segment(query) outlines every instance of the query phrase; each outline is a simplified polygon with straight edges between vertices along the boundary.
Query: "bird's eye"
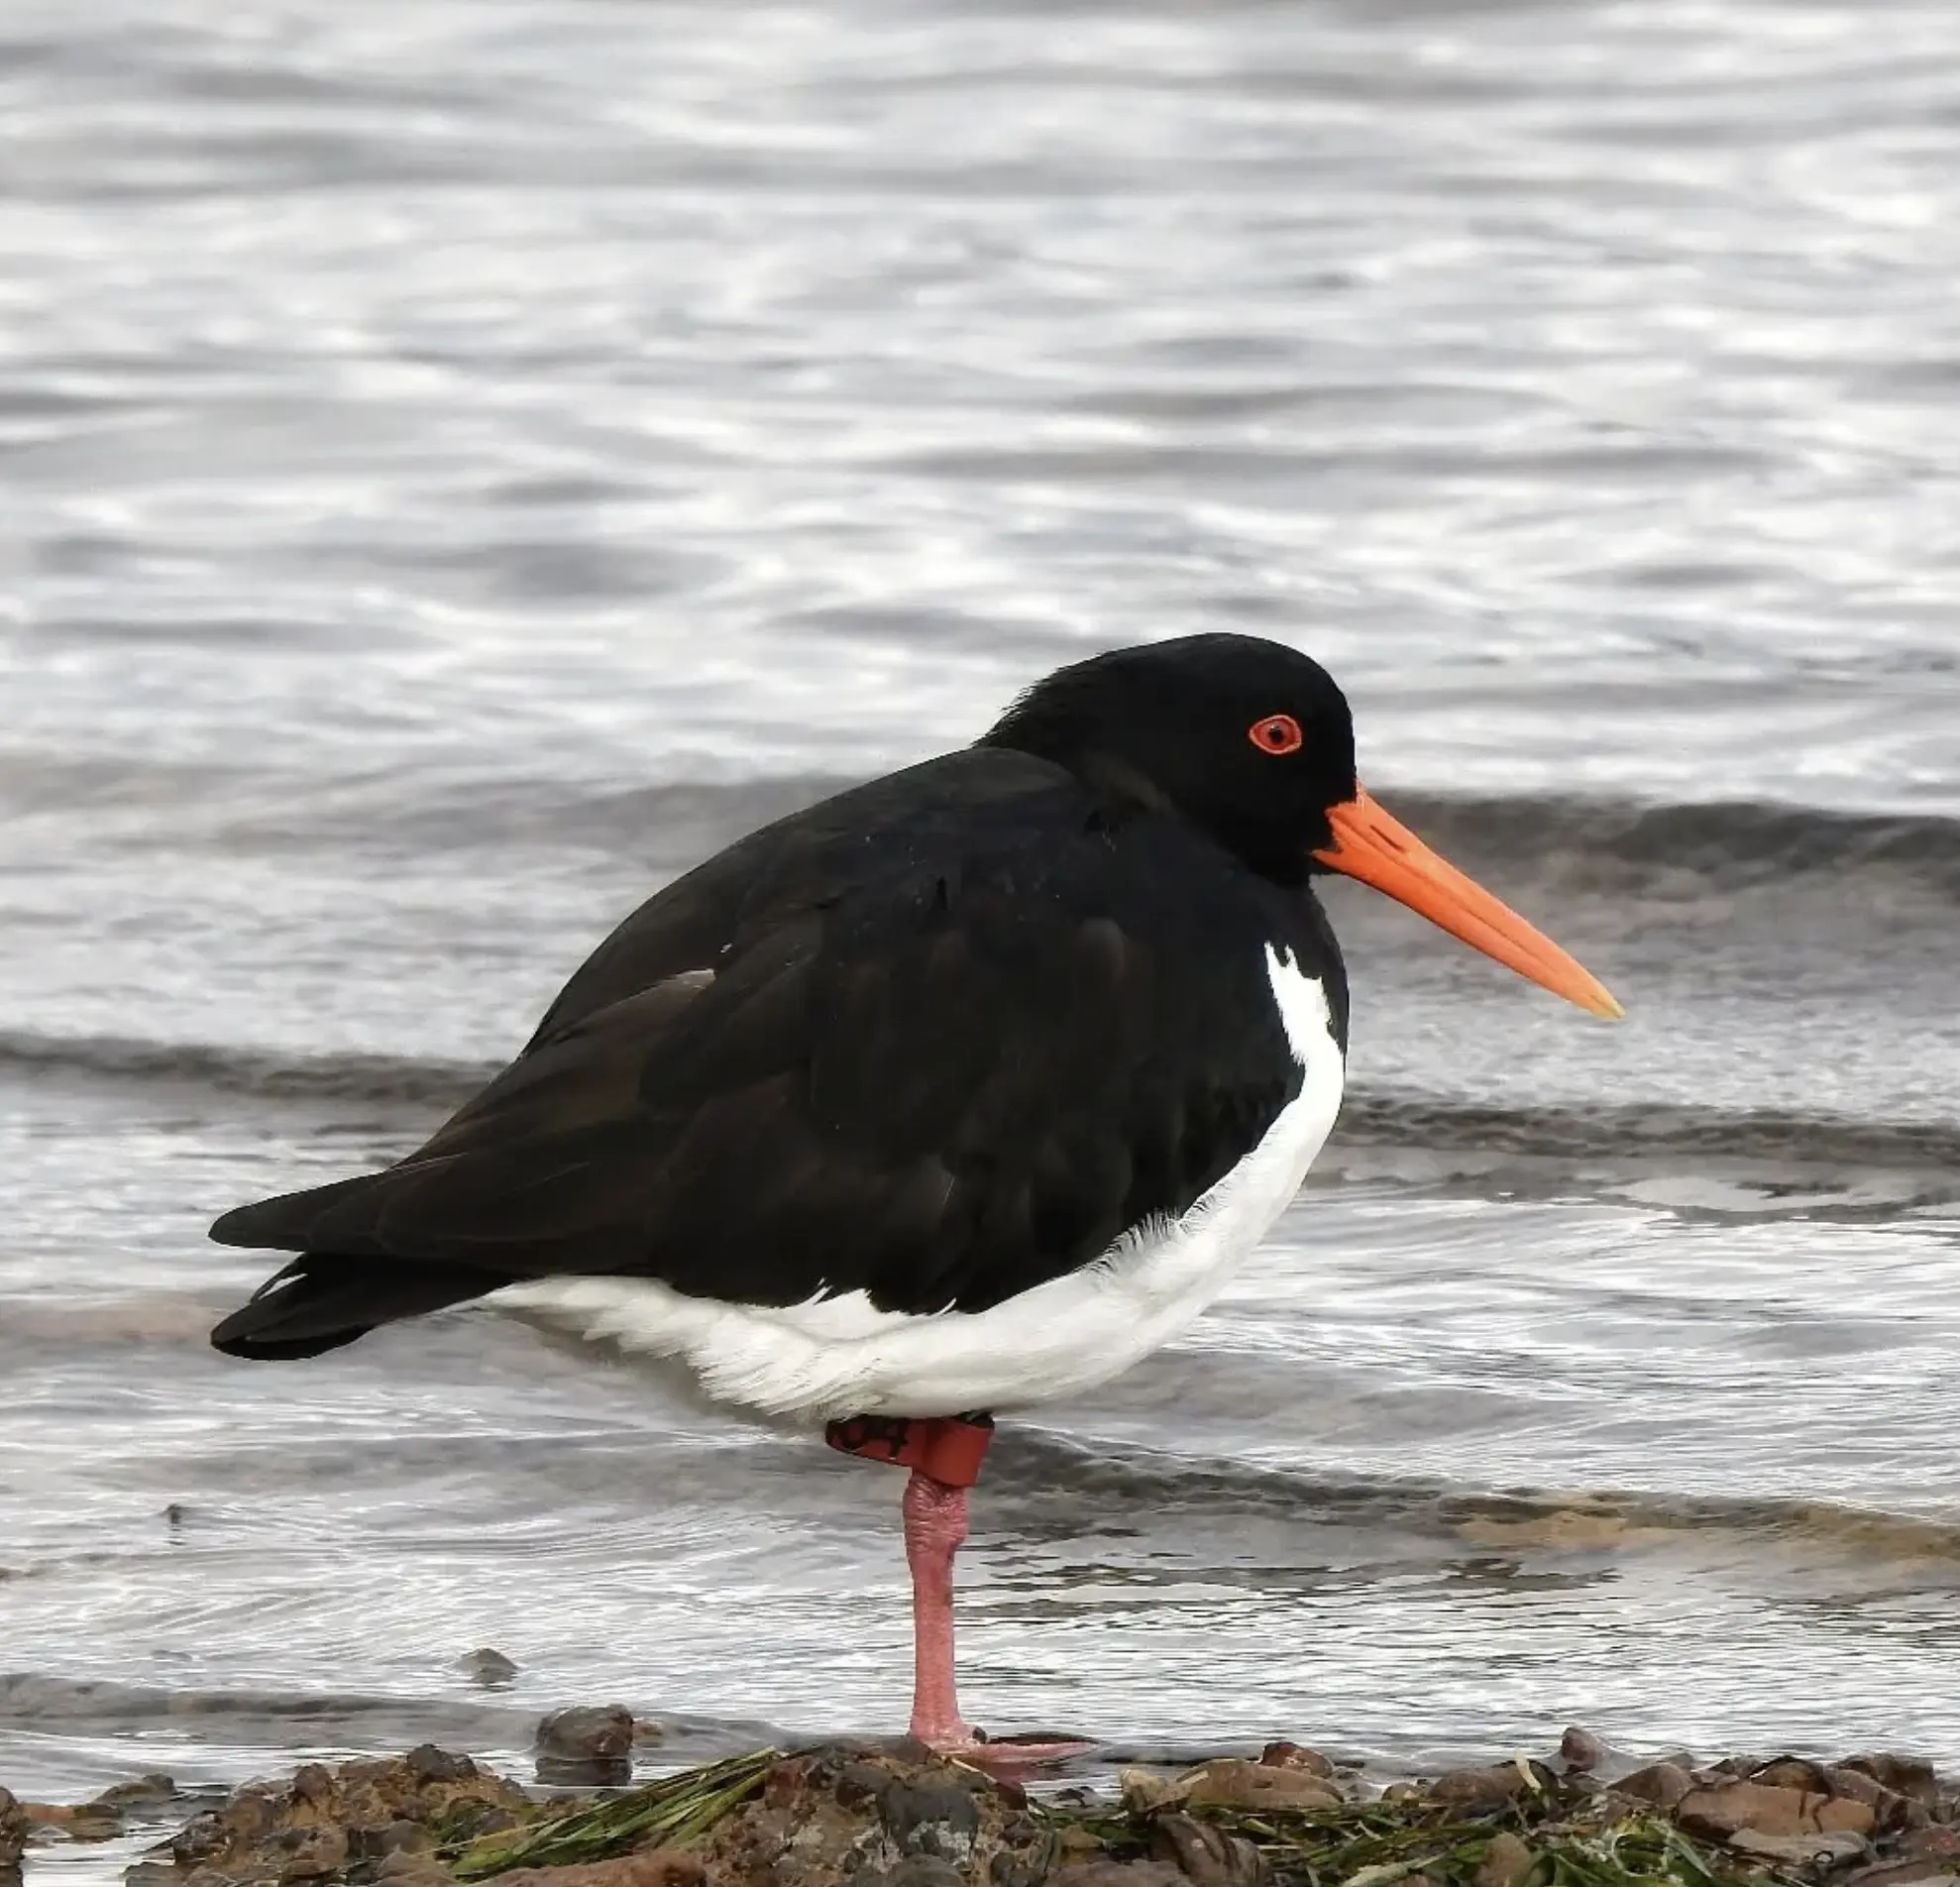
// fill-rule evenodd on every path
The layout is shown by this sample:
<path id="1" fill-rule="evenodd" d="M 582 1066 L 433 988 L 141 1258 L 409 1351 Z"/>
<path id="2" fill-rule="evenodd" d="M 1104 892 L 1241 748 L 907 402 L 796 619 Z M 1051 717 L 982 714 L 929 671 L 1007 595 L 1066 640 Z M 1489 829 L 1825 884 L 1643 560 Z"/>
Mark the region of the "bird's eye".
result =
<path id="1" fill-rule="evenodd" d="M 1303 745 L 1303 734 L 1299 722 L 1290 715 L 1281 714 L 1263 718 L 1253 723 L 1248 731 L 1253 745 L 1268 754 L 1281 755 L 1297 751 Z"/>

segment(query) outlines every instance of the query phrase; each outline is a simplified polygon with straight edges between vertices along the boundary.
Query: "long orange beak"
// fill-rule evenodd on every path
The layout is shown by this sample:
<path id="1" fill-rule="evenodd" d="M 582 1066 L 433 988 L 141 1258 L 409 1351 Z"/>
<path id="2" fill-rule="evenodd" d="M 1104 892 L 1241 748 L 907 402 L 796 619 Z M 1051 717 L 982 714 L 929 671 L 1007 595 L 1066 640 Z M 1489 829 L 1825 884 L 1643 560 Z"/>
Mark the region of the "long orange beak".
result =
<path id="1" fill-rule="evenodd" d="M 1445 861 L 1358 787 L 1355 799 L 1330 810 L 1334 844 L 1313 854 L 1322 863 L 1383 891 L 1473 947 L 1542 986 L 1597 1016 L 1616 1020 L 1625 1013 L 1609 992 L 1573 957 L 1462 872 Z"/>

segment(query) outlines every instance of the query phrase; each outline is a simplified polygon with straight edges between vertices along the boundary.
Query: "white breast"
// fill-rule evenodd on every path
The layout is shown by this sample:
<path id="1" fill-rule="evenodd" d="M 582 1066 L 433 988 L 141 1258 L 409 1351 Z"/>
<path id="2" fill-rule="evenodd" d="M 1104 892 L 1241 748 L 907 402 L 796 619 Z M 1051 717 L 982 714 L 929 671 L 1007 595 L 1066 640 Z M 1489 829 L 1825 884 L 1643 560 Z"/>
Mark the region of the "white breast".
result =
<path id="1" fill-rule="evenodd" d="M 1304 1072 L 1300 1090 L 1251 1152 L 1178 1219 L 1127 1234 L 1096 1263 L 978 1313 L 912 1314 L 877 1311 L 863 1290 L 780 1308 L 734 1305 L 684 1295 L 649 1279 L 549 1277 L 504 1288 L 491 1299 L 592 1338 L 686 1363 L 710 1397 L 774 1415 L 821 1420 L 860 1412 L 927 1416 L 1012 1408 L 1061 1398 L 1109 1381 L 1179 1334 L 1216 1297 L 1290 1201 L 1333 1126 L 1343 1091 L 1344 1059 L 1332 1034 L 1324 987 L 1267 946 L 1268 976 L 1290 1048 Z"/>

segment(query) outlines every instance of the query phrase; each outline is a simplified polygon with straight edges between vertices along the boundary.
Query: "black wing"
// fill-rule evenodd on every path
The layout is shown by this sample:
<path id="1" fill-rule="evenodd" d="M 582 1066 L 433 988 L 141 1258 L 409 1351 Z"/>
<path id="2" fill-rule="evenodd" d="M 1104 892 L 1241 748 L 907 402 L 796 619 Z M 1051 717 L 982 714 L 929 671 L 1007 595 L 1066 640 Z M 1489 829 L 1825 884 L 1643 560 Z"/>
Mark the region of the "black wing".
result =
<path id="1" fill-rule="evenodd" d="M 218 1333 L 251 1354 L 251 1339 L 311 1343 L 334 1318 L 358 1327 L 551 1273 L 636 1275 L 729 1301 L 780 1305 L 863 1287 L 881 1308 L 978 1310 L 1095 1259 L 1131 1227 L 1184 1209 L 1247 1153 L 1299 1086 L 1300 1073 L 1277 1028 L 1262 945 L 1309 919 L 1170 818 L 1142 812 L 1112 827 L 1069 776 L 1023 756 L 977 750 L 884 781 L 754 834 L 641 908 L 574 978 L 523 1054 L 412 1156 L 384 1171 L 239 1209 L 212 1228 L 218 1240 L 308 1255 Z"/>

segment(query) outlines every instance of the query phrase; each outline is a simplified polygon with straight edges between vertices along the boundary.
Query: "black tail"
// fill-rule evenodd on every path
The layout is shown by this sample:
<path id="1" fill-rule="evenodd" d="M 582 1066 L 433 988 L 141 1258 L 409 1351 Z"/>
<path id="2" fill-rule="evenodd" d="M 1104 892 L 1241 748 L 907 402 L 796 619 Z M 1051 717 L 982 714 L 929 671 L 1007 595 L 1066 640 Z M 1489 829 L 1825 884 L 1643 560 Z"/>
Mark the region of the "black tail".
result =
<path id="1" fill-rule="evenodd" d="M 293 1360 L 314 1356 L 349 1344 L 379 1325 L 472 1299 L 510 1281 L 509 1276 L 477 1268 L 396 1258 L 304 1253 L 266 1282 L 245 1305 L 217 1325 L 210 1336 L 214 1347 L 228 1355 L 257 1360 Z"/>

